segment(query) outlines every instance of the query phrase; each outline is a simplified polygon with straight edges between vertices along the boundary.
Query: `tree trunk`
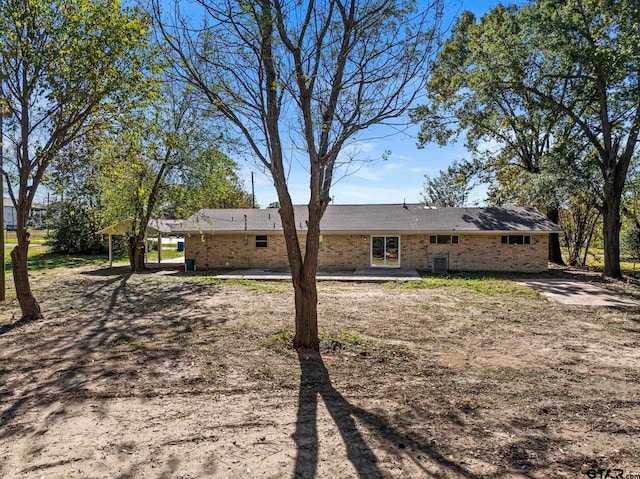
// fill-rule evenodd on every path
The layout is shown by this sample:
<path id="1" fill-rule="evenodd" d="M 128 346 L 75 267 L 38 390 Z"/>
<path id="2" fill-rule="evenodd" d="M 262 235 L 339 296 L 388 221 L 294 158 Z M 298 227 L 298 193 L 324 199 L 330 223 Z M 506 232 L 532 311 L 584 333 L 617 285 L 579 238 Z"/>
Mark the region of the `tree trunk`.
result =
<path id="1" fill-rule="evenodd" d="M 317 309 L 318 298 L 316 281 L 319 249 L 320 222 L 327 205 L 316 197 L 308 203 L 308 210 L 307 231 L 303 266 L 298 284 L 294 283 L 296 306 L 296 333 L 293 343 L 298 352 L 310 351 L 319 352 L 319 337 L 318 332 Z M 314 188 L 313 193 L 320 190 Z"/>
<path id="2" fill-rule="evenodd" d="M 586 266 L 588 257 L 588 253 L 595 229 L 598 220 L 600 215 L 600 213 L 598 213 L 598 214 L 595 218 L 592 225 L 591 224 L 587 240 L 585 246 L 584 250 L 584 254 L 582 258 L 582 261 L 581 266 Z"/>
<path id="3" fill-rule="evenodd" d="M 295 318 L 295 335 L 293 341 L 293 345 L 296 350 L 306 350 L 319 351 L 319 343 L 317 313 L 317 291 L 315 273 L 311 274 L 303 270 L 303 277 L 302 281 L 294 282 L 295 302 L 296 317 Z"/>
<path id="4" fill-rule="evenodd" d="M 17 231 L 18 241 L 18 245 L 11 251 L 12 269 L 17 298 L 22 312 L 22 320 L 29 321 L 44 318 L 39 305 L 31 290 L 29 281 L 27 260 L 28 256 L 29 234 L 24 227 L 19 226 Z"/>
<path id="5" fill-rule="evenodd" d="M 606 198 L 603 207 L 603 229 L 604 251 L 604 276 L 615 278 L 622 278 L 620 263 L 620 232 L 621 228 L 620 205 L 620 198 L 618 197 L 617 202 L 615 198 Z"/>
<path id="6" fill-rule="evenodd" d="M 295 335 L 293 341 L 293 346 L 298 352 L 311 351 L 319 352 L 319 344 L 317 314 L 317 294 L 316 279 L 319 233 L 319 218 L 316 227 L 313 226 L 314 220 L 311 213 L 309 217 L 304 259 L 302 258 L 300 241 L 295 226 L 295 218 L 292 205 L 289 200 L 280 210 L 294 289 L 295 307 Z M 313 246 L 315 236 L 315 249 Z"/>
<path id="7" fill-rule="evenodd" d="M 138 235 L 134 237 L 129 237 L 127 240 L 127 250 L 131 268 L 131 272 L 137 272 L 142 271 L 147 269 L 145 263 L 144 259 L 145 253 L 145 249 L 144 238 L 140 238 Z"/>
<path id="8" fill-rule="evenodd" d="M 297 229 L 294 209 L 289 196 L 280 183 L 276 182 L 276 186 L 282 187 L 278 190 L 281 206 L 279 212 L 281 217 L 294 290 L 295 306 L 295 335 L 293 341 L 293 347 L 300 353 L 319 352 L 319 345 L 317 307 L 318 298 L 317 294 L 316 279 L 320 229 L 319 225 L 324 209 L 319 201 L 310 201 L 308 208 L 308 213 L 306 241 L 303 256 Z"/>
<path id="9" fill-rule="evenodd" d="M 561 265 L 565 265 L 562 255 L 560 240 L 560 233 L 551 233 L 549 236 L 549 261 L 556 264 Z M 556 224 L 559 224 L 559 207 L 552 207 L 547 209 L 547 218 Z"/>

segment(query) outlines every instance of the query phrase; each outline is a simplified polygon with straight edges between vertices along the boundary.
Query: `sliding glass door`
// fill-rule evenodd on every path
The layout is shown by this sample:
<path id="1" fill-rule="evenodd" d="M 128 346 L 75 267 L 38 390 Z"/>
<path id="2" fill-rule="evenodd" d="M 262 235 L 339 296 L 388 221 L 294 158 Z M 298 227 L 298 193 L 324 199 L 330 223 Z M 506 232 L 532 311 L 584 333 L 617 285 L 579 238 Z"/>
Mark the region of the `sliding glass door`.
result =
<path id="1" fill-rule="evenodd" d="M 371 267 L 400 267 L 400 236 L 371 236 Z"/>

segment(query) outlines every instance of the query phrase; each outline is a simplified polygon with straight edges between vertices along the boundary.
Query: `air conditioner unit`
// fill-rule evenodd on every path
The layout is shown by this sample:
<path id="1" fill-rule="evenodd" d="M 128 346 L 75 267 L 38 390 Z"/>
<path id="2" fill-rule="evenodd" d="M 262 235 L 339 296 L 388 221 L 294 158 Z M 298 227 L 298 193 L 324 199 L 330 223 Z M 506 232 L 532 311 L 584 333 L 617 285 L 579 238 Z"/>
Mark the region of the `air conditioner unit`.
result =
<path id="1" fill-rule="evenodd" d="M 433 256 L 432 269 L 433 273 L 448 273 L 448 256 L 438 255 L 440 256 Z"/>

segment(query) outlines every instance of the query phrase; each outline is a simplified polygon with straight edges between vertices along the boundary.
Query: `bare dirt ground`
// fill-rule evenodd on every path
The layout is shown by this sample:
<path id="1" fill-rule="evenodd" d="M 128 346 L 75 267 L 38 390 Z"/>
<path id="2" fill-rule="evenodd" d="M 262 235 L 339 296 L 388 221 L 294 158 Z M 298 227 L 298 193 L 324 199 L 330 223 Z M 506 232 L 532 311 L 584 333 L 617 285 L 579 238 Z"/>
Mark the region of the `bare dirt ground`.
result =
<path id="1" fill-rule="evenodd" d="M 609 478 L 640 474 L 640 310 L 636 308 L 597 308 L 551 304 L 532 290 L 506 280 L 439 281 L 427 287 L 414 283 L 403 285 L 321 283 L 320 288 L 320 327 L 323 333 L 321 362 L 300 362 L 288 345 L 293 322 L 291 289 L 287 283 L 218 283 L 207 277 L 160 271 L 132 276 L 122 271 L 87 266 L 36 273 L 32 280 L 47 319 L 29 325 L 14 322 L 20 315 L 14 302 L 0 308 L 0 478 L 225 478 L 266 477 L 271 478 L 588 477 L 598 469 L 611 470 Z M 625 287 L 626 294 L 638 294 L 637 288 Z"/>

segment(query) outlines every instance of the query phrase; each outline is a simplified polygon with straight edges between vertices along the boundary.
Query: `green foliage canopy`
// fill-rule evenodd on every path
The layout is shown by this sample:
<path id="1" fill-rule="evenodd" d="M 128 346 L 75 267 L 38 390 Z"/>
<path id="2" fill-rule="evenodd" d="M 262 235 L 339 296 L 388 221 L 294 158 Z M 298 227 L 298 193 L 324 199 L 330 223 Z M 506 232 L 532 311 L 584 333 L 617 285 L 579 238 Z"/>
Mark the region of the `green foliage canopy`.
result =
<path id="1" fill-rule="evenodd" d="M 27 230 L 28 215 L 39 186 L 51 164 L 56 162 L 60 152 L 89 131 L 100 129 L 106 119 L 144 98 L 153 90 L 153 82 L 147 74 L 150 59 L 154 53 L 149 41 L 150 28 L 146 17 L 139 9 L 123 7 L 118 0 L 3 0 L 0 4 L 0 94 L 7 112 L 7 134 L 12 166 L 4 169 L 10 194 L 17 211 L 17 246 L 11 253 L 14 281 L 23 319 L 36 319 L 42 316 L 39 306 L 31 291 L 27 268 L 29 234 Z"/>
<path id="2" fill-rule="evenodd" d="M 426 203 L 442 207 L 459 207 L 468 206 L 469 195 L 474 187 L 474 180 L 473 165 L 466 162 L 459 162 L 455 161 L 445 171 L 441 170 L 437 176 L 433 177 L 425 176 L 426 180 L 422 194 L 423 198 Z"/>
<path id="3" fill-rule="evenodd" d="M 211 148 L 202 152 L 181 167 L 177 178 L 167 194 L 166 205 L 162 210 L 171 212 L 176 218 L 187 218 L 202 208 L 253 208 L 251 195 L 245 191 L 244 182 L 240 179 L 238 164 L 226 155 L 215 149 Z"/>
<path id="4" fill-rule="evenodd" d="M 64 254 L 94 254 L 105 253 L 108 247 L 104 236 L 96 233 L 101 227 L 100 216 L 97 209 L 67 201 L 55 203 L 48 209 L 48 215 L 55 219 L 54 229 L 50 233 L 47 239 L 47 243 L 53 252 Z"/>
<path id="5" fill-rule="evenodd" d="M 501 185 L 519 185 L 519 174 L 508 171 L 516 167 L 531 173 L 540 173 L 543 159 L 558 149 L 570 152 L 569 158 L 578 158 L 580 163 L 572 167 L 577 175 L 585 165 L 591 165 L 599 175 L 598 185 L 591 190 L 598 192 L 604 218 L 603 235 L 605 243 L 605 275 L 620 276 L 619 258 L 620 203 L 630 162 L 635 150 L 640 129 L 640 50 L 638 46 L 640 11 L 637 2 L 629 0 L 534 0 L 521 7 L 497 5 L 477 23 L 475 17 L 469 12 L 462 15 L 434 65 L 429 103 L 416 111 L 414 118 L 423 123 L 420 141 L 449 142 L 463 131 L 467 136 L 467 146 L 478 153 L 487 153 L 491 160 L 489 164 L 505 182 Z M 498 153 L 481 151 L 488 141 L 498 143 Z M 588 170 L 586 182 L 594 176 Z"/>

